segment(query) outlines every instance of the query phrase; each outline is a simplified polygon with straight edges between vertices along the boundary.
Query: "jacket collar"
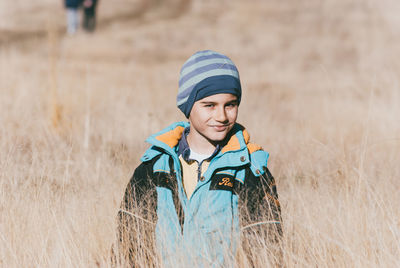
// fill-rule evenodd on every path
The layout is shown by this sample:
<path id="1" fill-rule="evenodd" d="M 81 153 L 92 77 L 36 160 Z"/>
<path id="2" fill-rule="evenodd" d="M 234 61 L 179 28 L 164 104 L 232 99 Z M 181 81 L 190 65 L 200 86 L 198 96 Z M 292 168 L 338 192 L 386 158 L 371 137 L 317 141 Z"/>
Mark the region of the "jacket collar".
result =
<path id="1" fill-rule="evenodd" d="M 146 141 L 154 146 L 148 149 L 142 158 L 142 161 L 146 161 L 151 159 L 162 152 L 158 149 L 161 149 L 173 155 L 178 155 L 179 143 L 186 128 L 187 128 L 191 125 L 187 122 L 178 122 L 173 124 L 161 131 L 149 137 Z M 249 143 L 250 137 L 246 129 L 240 124 L 236 123 L 228 136 L 228 140 L 224 142 L 220 151 L 220 154 L 224 154 L 229 152 L 238 151 L 245 149 L 249 146 L 253 146 Z M 261 149 L 261 147 L 256 147 L 255 150 Z M 184 139 L 186 140 L 186 136 Z"/>

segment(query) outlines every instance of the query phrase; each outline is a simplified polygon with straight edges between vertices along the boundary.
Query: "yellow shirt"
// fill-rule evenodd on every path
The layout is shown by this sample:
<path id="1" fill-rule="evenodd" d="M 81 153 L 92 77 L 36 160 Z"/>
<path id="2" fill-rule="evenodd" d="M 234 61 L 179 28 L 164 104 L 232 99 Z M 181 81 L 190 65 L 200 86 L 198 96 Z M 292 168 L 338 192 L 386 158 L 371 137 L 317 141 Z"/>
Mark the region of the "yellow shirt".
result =
<path id="1" fill-rule="evenodd" d="M 198 172 L 198 166 L 199 168 L 198 162 L 194 160 L 189 160 L 191 161 L 187 162 L 183 159 L 181 154 L 179 157 L 181 163 L 182 169 L 183 186 L 186 193 L 188 200 L 191 196 L 196 188 L 199 177 Z M 209 165 L 209 161 L 208 160 L 204 160 L 201 165 L 200 176 L 201 177 L 207 169 Z"/>

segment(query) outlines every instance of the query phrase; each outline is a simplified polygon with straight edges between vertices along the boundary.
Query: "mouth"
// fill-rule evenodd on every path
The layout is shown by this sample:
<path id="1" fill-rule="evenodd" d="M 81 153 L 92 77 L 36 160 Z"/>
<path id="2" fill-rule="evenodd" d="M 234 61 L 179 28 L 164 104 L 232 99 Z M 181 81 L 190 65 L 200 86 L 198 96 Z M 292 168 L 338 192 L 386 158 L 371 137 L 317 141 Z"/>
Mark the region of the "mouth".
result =
<path id="1" fill-rule="evenodd" d="M 212 125 L 214 126 L 210 126 L 218 132 L 221 132 L 226 130 L 227 128 L 228 130 L 229 125 Z"/>

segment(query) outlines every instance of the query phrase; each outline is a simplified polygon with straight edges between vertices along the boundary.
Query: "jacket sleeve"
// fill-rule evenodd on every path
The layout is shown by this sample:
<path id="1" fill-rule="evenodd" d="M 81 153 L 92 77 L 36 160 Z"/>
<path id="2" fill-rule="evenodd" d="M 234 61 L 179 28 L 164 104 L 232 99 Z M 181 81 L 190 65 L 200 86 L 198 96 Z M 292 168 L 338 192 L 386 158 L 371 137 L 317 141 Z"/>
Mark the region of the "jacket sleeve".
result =
<path id="1" fill-rule="evenodd" d="M 242 188 L 239 193 L 239 209 L 241 216 L 241 222 L 243 233 L 257 233 L 258 236 L 262 231 L 269 239 L 267 240 L 276 240 L 282 235 L 281 218 L 281 211 L 278 199 L 278 195 L 274 179 L 267 167 L 264 167 L 264 174 L 257 176 L 254 175 L 252 171 L 248 169 L 244 185 L 242 185 Z"/>
<path id="2" fill-rule="evenodd" d="M 147 263 L 150 265 L 156 258 L 154 250 L 154 236 L 156 217 L 157 202 L 156 189 L 152 179 L 152 165 L 148 162 L 144 162 L 136 169 L 126 188 L 123 200 L 117 218 L 118 223 L 117 238 L 117 247 L 113 247 L 113 263 L 125 265 L 127 264 L 131 267 L 139 267 L 139 263 Z"/>
<path id="3" fill-rule="evenodd" d="M 264 173 L 257 176 L 249 169 L 246 170 L 246 176 L 244 184 L 240 185 L 238 194 L 239 196 L 239 208 L 241 228 L 241 250 L 239 250 L 238 258 L 245 258 L 251 267 L 259 267 L 259 263 L 254 263 L 260 256 L 265 254 L 267 249 L 268 254 L 271 265 L 280 267 L 282 263 L 283 253 L 280 242 L 282 236 L 281 217 L 281 213 L 275 181 L 269 170 L 265 166 Z"/>

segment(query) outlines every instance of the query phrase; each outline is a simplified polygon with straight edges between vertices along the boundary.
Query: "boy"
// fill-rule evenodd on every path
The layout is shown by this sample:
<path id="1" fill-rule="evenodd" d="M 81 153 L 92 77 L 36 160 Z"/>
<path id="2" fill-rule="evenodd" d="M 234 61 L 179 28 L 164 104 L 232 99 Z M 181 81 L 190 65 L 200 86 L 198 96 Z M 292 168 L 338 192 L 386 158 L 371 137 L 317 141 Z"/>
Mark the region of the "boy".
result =
<path id="1" fill-rule="evenodd" d="M 195 53 L 185 63 L 181 69 L 177 105 L 190 122 L 178 122 L 146 139 L 152 145 L 141 158 L 142 162 L 136 170 L 126 189 L 122 207 L 119 213 L 119 253 L 132 265 L 161 265 L 167 267 L 224 267 L 233 265 L 237 254 L 238 242 L 246 237 L 264 235 L 263 231 L 272 229 L 274 234 L 281 234 L 280 219 L 280 209 L 274 181 L 267 167 L 268 154 L 259 146 L 249 142 L 249 136 L 245 128 L 236 123 L 241 96 L 241 86 L 237 68 L 229 58 L 219 53 L 208 50 Z M 155 252 L 161 257 L 158 261 Z"/>

